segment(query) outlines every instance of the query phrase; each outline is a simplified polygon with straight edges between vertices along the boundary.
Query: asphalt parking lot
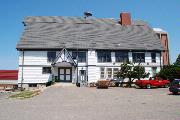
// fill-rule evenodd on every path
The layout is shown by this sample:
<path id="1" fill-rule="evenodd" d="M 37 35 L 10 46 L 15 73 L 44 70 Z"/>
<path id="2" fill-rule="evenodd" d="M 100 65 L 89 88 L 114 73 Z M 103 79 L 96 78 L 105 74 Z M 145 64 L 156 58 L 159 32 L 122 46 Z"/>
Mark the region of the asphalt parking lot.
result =
<path id="1" fill-rule="evenodd" d="M 0 101 L 3 100 L 7 99 L 11 93 L 12 92 L 8 92 L 0 91 Z"/>
<path id="2" fill-rule="evenodd" d="M 100 89 L 92 88 L 62 87 L 51 87 L 47 89 L 42 93 L 38 96 L 28 99 L 23 100 L 11 99 L 0 99 L 0 119 L 3 120 L 38 120 L 180 120 L 180 95 L 173 95 L 169 94 L 168 88 L 150 89 L 145 89 L 123 88 L 118 88 Z"/>

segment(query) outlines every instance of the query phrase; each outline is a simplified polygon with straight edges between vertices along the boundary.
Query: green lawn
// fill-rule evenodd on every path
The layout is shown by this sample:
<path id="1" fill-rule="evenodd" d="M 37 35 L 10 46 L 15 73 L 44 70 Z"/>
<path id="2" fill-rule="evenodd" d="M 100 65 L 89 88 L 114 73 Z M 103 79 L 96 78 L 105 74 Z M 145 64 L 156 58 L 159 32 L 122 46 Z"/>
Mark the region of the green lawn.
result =
<path id="1" fill-rule="evenodd" d="M 23 99 L 30 98 L 40 94 L 41 91 L 39 90 L 34 91 L 30 91 L 26 90 L 27 91 L 23 91 L 21 92 L 10 96 L 10 98 L 14 98 Z"/>

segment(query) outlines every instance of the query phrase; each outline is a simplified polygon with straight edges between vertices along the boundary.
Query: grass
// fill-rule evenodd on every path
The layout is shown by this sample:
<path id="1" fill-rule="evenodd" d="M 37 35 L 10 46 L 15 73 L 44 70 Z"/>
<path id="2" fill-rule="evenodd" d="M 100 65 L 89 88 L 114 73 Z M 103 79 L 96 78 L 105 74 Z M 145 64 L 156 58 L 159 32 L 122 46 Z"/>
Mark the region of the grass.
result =
<path id="1" fill-rule="evenodd" d="M 41 91 L 39 90 L 31 91 L 25 90 L 27 91 L 23 91 L 21 92 L 10 96 L 10 98 L 14 98 L 23 99 L 30 98 L 40 94 Z"/>

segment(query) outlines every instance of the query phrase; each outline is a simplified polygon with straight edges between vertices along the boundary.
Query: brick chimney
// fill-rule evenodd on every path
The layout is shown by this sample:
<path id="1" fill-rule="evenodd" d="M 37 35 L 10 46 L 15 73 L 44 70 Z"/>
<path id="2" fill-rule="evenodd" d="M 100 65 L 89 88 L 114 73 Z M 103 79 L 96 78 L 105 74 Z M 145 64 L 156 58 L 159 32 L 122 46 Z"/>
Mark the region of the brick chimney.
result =
<path id="1" fill-rule="evenodd" d="M 121 13 L 120 16 L 120 24 L 123 25 L 131 25 L 131 14 L 129 13 Z"/>

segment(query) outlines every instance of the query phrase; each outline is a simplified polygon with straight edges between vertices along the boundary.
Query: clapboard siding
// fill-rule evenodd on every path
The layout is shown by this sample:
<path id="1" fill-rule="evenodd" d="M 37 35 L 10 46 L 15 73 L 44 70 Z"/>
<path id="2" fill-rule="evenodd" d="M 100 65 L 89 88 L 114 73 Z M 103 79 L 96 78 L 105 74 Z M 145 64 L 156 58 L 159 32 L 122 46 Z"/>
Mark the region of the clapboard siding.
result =
<path id="1" fill-rule="evenodd" d="M 51 65 L 51 62 L 48 62 L 47 59 L 47 51 L 25 51 L 24 54 L 24 65 Z M 95 50 L 91 50 L 89 51 L 88 51 L 87 55 L 88 55 L 87 59 L 87 63 L 79 63 L 79 66 L 92 65 L 113 66 L 114 64 L 114 63 L 118 65 L 120 65 L 120 64 L 115 62 L 115 52 L 111 52 L 111 56 L 112 62 L 102 63 L 98 63 L 97 60 L 97 52 Z M 145 55 L 145 63 L 150 63 L 151 65 L 151 52 L 146 52 Z M 153 67 L 155 65 L 160 66 L 160 54 L 158 53 L 156 53 L 156 63 L 152 63 Z M 23 64 L 22 63 L 22 53 L 20 50 L 19 61 L 19 65 Z M 129 59 L 132 63 L 132 54 L 133 53 L 129 52 Z"/>
<path id="2" fill-rule="evenodd" d="M 99 75 L 98 72 L 98 70 L 99 72 L 98 67 L 92 66 L 93 67 L 88 67 L 88 81 L 91 82 L 96 82 L 98 80 L 97 76 Z"/>
<path id="3" fill-rule="evenodd" d="M 24 51 L 24 65 L 50 65 L 51 63 L 47 61 L 47 51 Z M 23 64 L 22 63 L 22 51 L 20 51 L 19 61 L 19 65 Z"/>
<path id="4" fill-rule="evenodd" d="M 42 74 L 42 67 L 24 67 L 23 70 L 23 76 L 24 80 L 23 83 L 45 83 L 49 80 L 51 79 L 51 75 L 49 74 Z M 19 67 L 18 82 L 19 83 L 21 83 L 22 72 L 22 68 L 20 67 Z"/>
<path id="5" fill-rule="evenodd" d="M 96 65 L 97 61 L 97 57 L 96 52 L 95 50 L 89 50 L 88 53 L 88 65 Z"/>
<path id="6" fill-rule="evenodd" d="M 0 80 L 0 84 L 13 84 L 15 85 L 19 82 L 16 80 Z"/>
<path id="7" fill-rule="evenodd" d="M 45 66 L 51 66 L 51 63 L 47 62 L 47 51 L 24 51 L 24 68 L 23 73 L 24 79 L 23 83 L 44 83 L 51 79 L 51 75 L 49 74 L 42 74 L 42 67 Z M 101 67 L 110 68 L 118 67 L 119 68 L 122 63 L 119 63 L 115 62 L 115 52 L 111 52 L 111 57 L 112 61 L 111 62 L 103 63 L 98 63 L 97 61 L 98 59 L 96 50 L 88 50 L 87 55 L 87 59 L 86 63 L 79 63 L 78 72 L 78 74 L 81 69 L 85 69 L 87 70 L 88 80 L 90 82 L 94 82 L 100 79 L 100 69 Z M 160 53 L 156 53 L 156 63 L 152 63 L 151 54 L 151 52 L 145 52 L 145 63 L 141 63 L 141 65 L 145 66 L 145 70 L 150 73 L 150 76 L 152 76 L 152 67 L 157 67 L 157 72 L 160 71 Z M 18 83 L 22 82 L 21 81 L 22 71 L 21 73 L 22 67 L 21 69 L 22 63 L 22 51 L 20 51 L 19 58 L 19 68 Z M 73 69 L 73 76 L 72 74 L 73 81 L 71 82 L 75 82 L 77 78 L 77 70 L 75 69 Z M 128 53 L 129 57 L 129 59 L 132 63 L 132 52 L 130 52 Z M 55 72 L 56 77 L 58 69 L 56 67 Z M 59 52 L 60 51 L 55 52 L 58 54 Z M 138 65 L 138 63 L 134 64 L 137 65 Z M 70 53 L 71 55 L 71 50 Z"/>

